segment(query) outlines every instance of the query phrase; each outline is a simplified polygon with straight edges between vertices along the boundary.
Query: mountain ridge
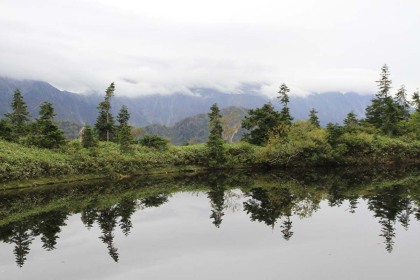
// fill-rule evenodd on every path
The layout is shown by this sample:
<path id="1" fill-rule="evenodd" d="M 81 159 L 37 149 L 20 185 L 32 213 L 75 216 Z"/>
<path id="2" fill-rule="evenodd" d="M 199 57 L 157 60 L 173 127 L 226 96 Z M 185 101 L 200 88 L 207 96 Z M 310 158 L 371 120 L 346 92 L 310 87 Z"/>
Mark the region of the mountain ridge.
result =
<path id="1" fill-rule="evenodd" d="M 246 92 L 233 94 L 220 92 L 216 90 L 204 88 L 191 89 L 196 95 L 176 93 L 169 95 L 150 95 L 135 97 L 116 96 L 111 100 L 112 112 L 116 116 L 122 105 L 126 105 L 131 115 L 131 125 L 142 126 L 157 124 L 169 127 L 184 119 L 195 115 L 207 113 L 212 104 L 217 103 L 221 109 L 233 106 L 251 109 L 259 107 L 268 102 L 272 102 L 276 109 L 281 109 L 280 105 L 276 98 L 271 99 L 265 96 L 255 93 L 255 89 L 251 88 Z M 71 121 L 81 124 L 88 123 L 92 125 L 95 121 L 97 116 L 97 106 L 103 99 L 104 95 L 96 94 L 78 94 L 66 91 L 62 91 L 43 81 L 27 80 L 22 80 L 0 77 L 0 117 L 11 110 L 10 106 L 14 90 L 18 88 L 21 92 L 33 118 L 38 116 L 39 105 L 45 101 L 52 102 L 59 119 L 66 121 Z M 317 110 L 322 126 L 329 122 L 341 123 L 347 113 L 354 111 L 359 117 L 363 117 L 365 108 L 369 105 L 372 95 L 360 95 L 356 93 L 346 93 L 331 92 L 327 93 L 316 93 L 303 97 L 291 96 L 289 105 L 291 113 L 295 120 L 308 118 L 309 110 L 313 107 Z"/>

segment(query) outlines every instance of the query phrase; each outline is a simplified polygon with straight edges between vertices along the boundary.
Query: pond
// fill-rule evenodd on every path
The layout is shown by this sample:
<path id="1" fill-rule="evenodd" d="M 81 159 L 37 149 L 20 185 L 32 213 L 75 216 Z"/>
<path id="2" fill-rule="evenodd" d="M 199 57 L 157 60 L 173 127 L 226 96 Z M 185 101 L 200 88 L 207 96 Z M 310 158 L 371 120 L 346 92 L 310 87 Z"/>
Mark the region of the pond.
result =
<path id="1" fill-rule="evenodd" d="M 215 173 L 145 177 L 119 181 L 95 181 L 0 192 L 0 280 L 33 279 L 418 279 L 420 272 L 420 171 L 410 170 L 309 170 Z"/>

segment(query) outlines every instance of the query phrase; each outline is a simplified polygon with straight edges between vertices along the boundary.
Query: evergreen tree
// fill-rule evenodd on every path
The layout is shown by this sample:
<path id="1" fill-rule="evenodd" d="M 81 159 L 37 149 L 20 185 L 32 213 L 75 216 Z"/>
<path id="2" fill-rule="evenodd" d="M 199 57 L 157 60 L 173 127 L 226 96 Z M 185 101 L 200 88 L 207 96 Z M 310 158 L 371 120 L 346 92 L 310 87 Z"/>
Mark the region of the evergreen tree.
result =
<path id="1" fill-rule="evenodd" d="M 289 97 L 288 94 L 291 90 L 283 83 L 280 87 L 279 92 L 278 90 L 279 96 L 276 98 L 278 98 L 283 106 L 283 107 L 280 113 L 280 119 L 282 124 L 285 125 L 290 126 L 292 121 L 293 121 L 293 117 L 290 114 L 290 110 L 288 106 L 289 101 Z"/>
<path id="2" fill-rule="evenodd" d="M 389 78 L 390 73 L 387 65 L 385 64 L 381 69 L 380 80 L 376 81 L 378 84 L 379 90 L 376 95 L 376 98 L 372 99 L 372 104 L 366 108 L 366 121 L 371 124 L 377 128 L 381 128 L 384 126 L 385 118 L 384 120 L 385 114 L 385 101 L 389 96 L 390 91 L 392 82 Z"/>
<path id="3" fill-rule="evenodd" d="M 65 142 L 64 134 L 53 121 L 55 114 L 52 104 L 48 102 L 41 103 L 39 114 L 41 116 L 37 119 L 32 128 L 32 133 L 29 142 L 34 145 L 42 148 L 46 148 L 50 149 L 59 147 L 61 145 Z"/>
<path id="4" fill-rule="evenodd" d="M 320 127 L 320 124 L 319 119 L 317 115 L 318 111 L 315 110 L 315 108 L 312 108 L 310 111 L 309 116 L 309 120 L 312 124 L 318 128 Z"/>
<path id="5" fill-rule="evenodd" d="M 89 124 L 86 124 L 84 129 L 83 132 L 82 141 L 82 145 L 84 148 L 88 148 L 97 146 L 97 141 L 96 136 L 93 129 L 91 128 Z"/>
<path id="6" fill-rule="evenodd" d="M 133 142 L 133 138 L 131 134 L 131 128 L 128 124 L 129 119 L 130 115 L 126 106 L 124 104 L 121 108 L 117 117 L 119 124 L 117 131 L 117 136 L 120 147 L 122 151 L 128 151 L 129 149 L 129 145 Z"/>
<path id="7" fill-rule="evenodd" d="M 259 145 L 263 145 L 267 143 L 269 137 L 269 133 L 275 128 L 281 125 L 280 118 L 280 113 L 274 110 L 274 108 L 271 103 L 269 103 L 264 105 L 260 108 L 248 110 L 248 116 L 245 117 L 242 122 L 242 128 L 249 130 L 250 131 L 243 136 L 243 140 L 244 140 L 252 144 Z"/>
<path id="8" fill-rule="evenodd" d="M 112 82 L 106 90 L 104 101 L 100 102 L 97 107 L 99 111 L 99 115 L 95 124 L 95 129 L 98 135 L 100 141 L 113 141 L 115 138 L 115 126 L 113 117 L 111 111 L 111 106 L 110 99 L 114 96 L 115 86 Z"/>
<path id="9" fill-rule="evenodd" d="M 23 136 L 27 130 L 28 126 L 28 122 L 30 118 L 30 115 L 27 109 L 27 107 L 19 90 L 20 89 L 16 89 L 13 96 L 13 100 L 11 104 L 12 112 L 4 115 L 10 122 L 12 126 L 13 135 L 17 138 Z"/>
<path id="10" fill-rule="evenodd" d="M 209 154 L 209 166 L 213 167 L 217 167 L 224 164 L 226 159 L 225 158 L 223 144 L 223 140 L 222 136 L 223 130 L 222 128 L 220 111 L 216 103 L 211 106 L 210 111 L 208 115 L 209 119 L 209 131 L 210 129 L 209 139 L 207 143 Z"/>
<path id="11" fill-rule="evenodd" d="M 130 118 L 130 112 L 129 114 L 128 109 L 124 104 L 121 108 L 117 117 L 117 120 L 119 124 L 119 128 L 120 127 L 125 125 L 126 127 Z"/>
<path id="12" fill-rule="evenodd" d="M 420 113 L 420 92 L 418 88 L 416 91 L 416 92 L 413 93 L 412 97 L 412 101 L 411 103 L 414 107 L 416 111 Z"/>
<path id="13" fill-rule="evenodd" d="M 381 72 L 380 79 L 377 81 L 376 81 L 378 84 L 379 90 L 377 94 L 377 97 L 385 98 L 389 96 L 392 82 L 389 78 L 390 74 L 389 70 L 387 65 L 386 64 L 381 68 Z"/>
<path id="14" fill-rule="evenodd" d="M 131 130 L 130 126 L 125 125 L 121 127 L 120 127 L 117 132 L 118 144 L 119 142 L 121 151 L 126 152 L 128 152 L 130 149 L 130 145 L 133 141 L 133 138 L 131 134 Z"/>
<path id="15" fill-rule="evenodd" d="M 407 100 L 407 96 L 405 87 L 403 84 L 400 89 L 397 91 L 395 99 L 396 101 L 396 106 L 399 111 L 400 117 L 403 120 L 408 120 L 410 113 L 409 111 L 410 107 L 409 101 Z"/>
<path id="16" fill-rule="evenodd" d="M 389 136 L 395 135 L 397 133 L 399 120 L 400 121 L 404 119 L 403 114 L 403 106 L 401 105 L 395 100 L 390 96 L 390 91 L 392 82 L 389 78 L 389 71 L 387 65 L 384 65 L 381 69 L 380 79 L 377 81 L 379 90 L 378 91 L 375 98 L 372 100 L 372 104 L 366 108 L 366 122 L 371 124 L 375 127 L 382 130 L 382 132 Z"/>
<path id="17" fill-rule="evenodd" d="M 377 98 L 375 98 L 371 100 L 371 105 L 367 106 L 365 110 L 366 120 L 365 118 L 366 123 L 373 125 L 374 127 L 378 129 L 382 127 L 383 119 L 382 120 L 383 112 L 383 101 Z"/>
<path id="18" fill-rule="evenodd" d="M 350 132 L 354 130 L 354 129 L 358 127 L 359 123 L 359 122 L 356 117 L 357 116 L 352 110 L 351 112 L 347 114 L 346 118 L 344 120 L 344 126 L 346 130 Z"/>

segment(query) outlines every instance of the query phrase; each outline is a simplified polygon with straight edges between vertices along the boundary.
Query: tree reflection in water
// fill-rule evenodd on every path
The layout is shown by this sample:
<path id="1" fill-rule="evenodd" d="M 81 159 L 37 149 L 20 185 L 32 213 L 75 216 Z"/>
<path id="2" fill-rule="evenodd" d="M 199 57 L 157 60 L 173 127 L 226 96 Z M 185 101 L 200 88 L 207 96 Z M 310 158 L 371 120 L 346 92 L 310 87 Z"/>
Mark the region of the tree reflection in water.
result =
<path id="1" fill-rule="evenodd" d="M 115 262 L 118 262 L 119 258 L 118 248 L 114 245 L 114 239 L 115 235 L 114 232 L 117 225 L 119 226 L 125 236 L 128 236 L 132 227 L 131 216 L 136 212 L 137 208 L 158 207 L 169 200 L 167 194 L 159 194 L 151 196 L 138 200 L 123 197 L 120 202 L 110 207 L 104 208 L 95 208 L 91 206 L 86 208 L 81 211 L 81 217 L 82 221 L 86 226 L 87 228 L 91 228 L 96 221 L 103 234 L 99 237 L 103 243 L 107 245 L 108 253 Z"/>
<path id="2" fill-rule="evenodd" d="M 226 178 L 224 175 L 220 176 L 216 176 L 212 175 L 214 176 L 209 176 L 208 181 L 209 189 L 210 189 L 207 195 L 210 201 L 211 209 L 211 213 L 210 217 L 213 221 L 211 222 L 217 227 L 215 228 L 220 228 L 221 224 L 223 220 L 225 205 L 225 182 Z"/>
<path id="3" fill-rule="evenodd" d="M 42 248 L 48 251 L 55 250 L 61 229 L 65 226 L 67 218 L 74 213 L 81 213 L 81 220 L 87 229 L 97 226 L 101 231 L 100 239 L 107 247 L 108 253 L 115 263 L 119 261 L 119 253 L 114 240 L 116 230 L 120 229 L 125 236 L 129 235 L 133 227 L 131 220 L 136 211 L 149 207 L 158 207 L 167 202 L 170 193 L 174 193 L 180 190 L 195 191 L 205 191 L 210 203 L 210 221 L 220 229 L 227 208 L 233 212 L 242 208 L 252 221 L 258 221 L 272 228 L 278 228 L 285 240 L 290 240 L 294 236 L 293 225 L 294 217 L 309 218 L 319 209 L 321 201 L 327 201 L 329 207 L 340 207 L 344 204 L 348 204 L 348 213 L 355 213 L 360 202 L 364 202 L 382 227 L 379 235 L 383 238 L 386 250 L 391 253 L 395 247 L 396 229 L 399 224 L 403 229 L 408 230 L 413 219 L 420 221 L 420 190 L 418 186 L 420 179 L 418 175 L 396 180 L 385 180 L 364 174 L 342 176 L 336 173 L 319 175 L 312 173 L 293 177 L 282 175 L 226 174 L 221 174 L 208 174 L 172 179 L 158 183 L 151 181 L 148 187 L 140 187 L 138 182 L 125 181 L 103 187 L 58 188 L 51 191 L 32 191 L 0 195 L 0 241 L 14 245 L 13 252 L 18 266 L 22 267 L 27 259 L 33 241 L 36 237 L 40 237 Z"/>
<path id="4" fill-rule="evenodd" d="M 369 210 L 373 211 L 376 218 L 379 218 L 379 222 L 382 227 L 380 236 L 382 236 L 385 240 L 385 244 L 387 252 L 392 252 L 394 244 L 395 232 L 395 227 L 398 217 L 403 217 L 400 215 L 406 215 L 405 211 L 407 210 L 407 204 L 412 204 L 406 201 L 410 199 L 407 195 L 407 191 L 404 186 L 395 185 L 387 188 L 376 187 L 373 195 L 368 200 L 368 204 Z M 401 224 L 407 229 L 408 225 L 409 217 L 405 216 Z"/>
<path id="5" fill-rule="evenodd" d="M 253 189 L 244 195 L 251 198 L 244 203 L 244 209 L 250 216 L 252 221 L 257 221 L 264 222 L 265 224 L 274 228 L 276 222 L 283 219 L 281 229 L 284 239 L 289 240 L 293 235 L 292 226 L 292 222 L 290 219 L 296 200 L 296 196 L 291 193 L 288 188 L 282 187 L 277 188 L 272 188 L 268 190 L 260 188 Z"/>
<path id="6" fill-rule="evenodd" d="M 61 230 L 61 227 L 65 226 L 68 213 L 60 211 L 52 211 L 50 212 L 42 213 L 32 217 L 26 217 L 18 221 L 0 227 L 0 239 L 7 243 L 14 244 L 15 246 L 13 252 L 15 256 L 17 265 L 21 268 L 24 264 L 30 251 L 30 246 L 35 237 L 41 236 L 42 247 L 48 251 L 54 250 L 57 243 L 58 234 Z"/>

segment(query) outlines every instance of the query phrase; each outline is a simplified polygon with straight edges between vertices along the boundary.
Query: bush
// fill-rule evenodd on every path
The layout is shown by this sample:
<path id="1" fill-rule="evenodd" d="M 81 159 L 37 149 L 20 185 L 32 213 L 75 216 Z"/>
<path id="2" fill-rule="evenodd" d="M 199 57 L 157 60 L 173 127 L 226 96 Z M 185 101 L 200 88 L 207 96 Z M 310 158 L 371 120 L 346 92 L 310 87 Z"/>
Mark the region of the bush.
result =
<path id="1" fill-rule="evenodd" d="M 174 165 L 187 165 L 208 166 L 208 155 L 207 148 L 205 144 L 194 144 L 196 145 L 182 146 L 174 147 L 171 149 L 171 153 L 174 158 Z"/>
<path id="2" fill-rule="evenodd" d="M 167 150 L 168 148 L 169 140 L 166 139 L 157 135 L 145 135 L 144 137 L 139 140 L 139 144 L 146 147 L 153 148 L 159 150 Z"/>
<path id="3" fill-rule="evenodd" d="M 236 167 L 255 164 L 257 159 L 256 154 L 256 150 L 260 147 L 244 142 L 233 144 L 225 144 L 225 152 L 227 160 L 227 165 L 231 166 Z"/>
<path id="4" fill-rule="evenodd" d="M 317 127 L 310 122 L 306 121 L 298 121 L 292 125 L 285 139 L 278 135 L 274 135 L 270 136 L 268 145 L 262 149 L 259 155 L 261 162 L 269 165 L 282 166 L 288 165 L 295 166 L 320 165 L 328 163 L 332 160 L 331 155 L 331 147 L 328 143 L 327 134 L 326 130 Z"/>

